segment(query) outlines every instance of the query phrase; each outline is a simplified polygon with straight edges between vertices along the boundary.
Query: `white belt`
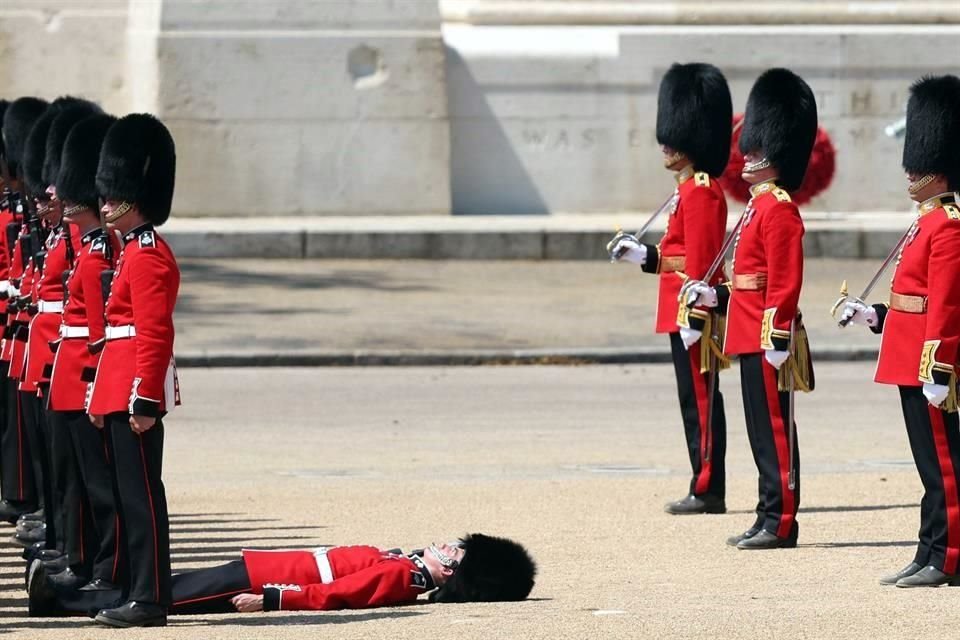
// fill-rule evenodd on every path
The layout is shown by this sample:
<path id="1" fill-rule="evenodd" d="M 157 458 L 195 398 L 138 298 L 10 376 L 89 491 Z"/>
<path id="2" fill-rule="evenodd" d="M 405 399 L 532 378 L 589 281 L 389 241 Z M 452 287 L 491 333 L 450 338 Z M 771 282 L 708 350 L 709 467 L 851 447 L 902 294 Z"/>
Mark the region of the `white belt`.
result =
<path id="1" fill-rule="evenodd" d="M 8 284 L 7 290 L 9 297 L 20 297 L 20 292 L 18 288 L 12 284 Z"/>
<path id="2" fill-rule="evenodd" d="M 59 334 L 61 338 L 67 339 L 70 338 L 89 338 L 89 328 L 86 326 L 71 326 L 61 325 Z"/>
<path id="3" fill-rule="evenodd" d="M 38 303 L 38 311 L 41 313 L 62 313 L 64 305 L 62 301 L 46 301 L 40 300 Z"/>
<path id="4" fill-rule="evenodd" d="M 105 334 L 106 340 L 111 340 L 127 338 L 136 336 L 135 326 L 131 325 L 125 325 L 121 326 L 109 326 L 105 327 Z"/>
<path id="5" fill-rule="evenodd" d="M 322 584 L 329 584 L 333 582 L 334 578 L 331 566 L 327 555 L 328 547 L 321 547 L 314 550 L 314 555 Z"/>

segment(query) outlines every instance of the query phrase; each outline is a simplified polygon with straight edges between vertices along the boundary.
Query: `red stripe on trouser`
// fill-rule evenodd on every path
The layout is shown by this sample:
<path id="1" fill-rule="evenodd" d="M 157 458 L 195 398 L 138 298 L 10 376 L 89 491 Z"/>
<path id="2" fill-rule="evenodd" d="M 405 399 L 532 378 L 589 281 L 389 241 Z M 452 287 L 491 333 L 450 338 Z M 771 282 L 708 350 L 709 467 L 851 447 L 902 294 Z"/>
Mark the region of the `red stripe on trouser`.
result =
<path id="1" fill-rule="evenodd" d="M 777 379 L 779 372 L 763 358 L 761 365 L 763 373 L 766 400 L 775 444 L 780 479 L 782 500 L 782 511 L 776 535 L 782 538 L 789 537 L 795 518 L 795 492 L 789 488 L 789 472 L 791 464 L 788 441 L 789 437 L 781 411 Z"/>
<path id="2" fill-rule="evenodd" d="M 708 428 L 707 419 L 709 408 L 708 390 L 704 375 L 700 371 L 700 354 L 701 342 L 698 341 L 688 349 L 690 361 L 691 376 L 697 405 L 700 437 L 700 471 L 697 475 L 694 494 L 701 495 L 708 492 L 712 473 L 712 455 L 709 461 L 706 457 L 708 438 Z"/>
<path id="3" fill-rule="evenodd" d="M 84 532 L 83 521 L 83 506 L 82 501 L 80 501 L 79 508 L 79 548 L 80 560 L 81 564 L 85 564 Z"/>
<path id="4" fill-rule="evenodd" d="M 119 516 L 115 516 L 115 539 L 114 562 L 111 574 L 111 582 L 117 583 L 118 579 L 118 569 L 120 554 L 120 525 Z"/>
<path id="5" fill-rule="evenodd" d="M 142 435 L 138 434 L 138 439 L 139 443 L 145 483 L 151 515 L 153 531 L 153 539 L 155 562 L 154 566 L 155 580 L 155 592 L 156 602 L 160 602 L 159 579 L 158 569 L 159 565 L 158 542 L 155 509 L 147 471 L 147 465 L 143 446 Z"/>
<path id="6" fill-rule="evenodd" d="M 21 397 L 19 391 L 16 392 L 17 408 L 17 423 L 18 445 L 18 466 L 19 476 L 18 499 L 23 500 L 24 483 L 23 474 L 23 465 L 22 434 L 23 413 Z"/>
<path id="7" fill-rule="evenodd" d="M 184 605 L 207 601 L 223 597 L 238 595 L 242 593 L 249 593 L 251 589 L 244 589 L 240 590 L 236 590 L 214 595 L 173 602 L 173 606 L 184 606 Z"/>
<path id="8" fill-rule="evenodd" d="M 928 405 L 930 418 L 937 455 L 942 477 L 945 497 L 947 538 L 943 572 L 950 575 L 956 574 L 958 561 L 960 557 L 960 514 L 960 502 L 951 454 L 943 416 L 939 408 Z"/>

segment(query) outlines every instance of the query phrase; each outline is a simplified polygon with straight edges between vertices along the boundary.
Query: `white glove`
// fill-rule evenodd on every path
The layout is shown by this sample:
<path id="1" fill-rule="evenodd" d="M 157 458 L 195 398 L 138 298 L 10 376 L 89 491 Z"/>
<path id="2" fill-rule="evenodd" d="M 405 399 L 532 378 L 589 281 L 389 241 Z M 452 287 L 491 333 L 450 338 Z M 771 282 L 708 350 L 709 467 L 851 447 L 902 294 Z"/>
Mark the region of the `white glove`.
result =
<path id="1" fill-rule="evenodd" d="M 704 282 L 700 281 L 695 281 L 686 288 L 686 305 L 691 306 L 699 305 L 709 308 L 715 308 L 718 304 L 718 297 L 715 289 Z"/>
<path id="2" fill-rule="evenodd" d="M 875 328 L 879 322 L 879 318 L 876 309 L 866 304 L 859 300 L 849 300 L 844 303 L 843 310 L 840 317 L 841 321 L 846 320 L 850 323 L 862 325 Z"/>
<path id="3" fill-rule="evenodd" d="M 927 383 L 923 383 L 923 393 L 929 403 L 935 407 L 940 407 L 946 399 L 949 393 L 949 387 L 946 385 Z"/>
<path id="4" fill-rule="evenodd" d="M 647 257 L 647 247 L 628 238 L 621 238 L 615 246 L 612 253 L 616 256 L 618 261 L 624 261 L 640 265 L 644 265 Z"/>
<path id="5" fill-rule="evenodd" d="M 687 350 L 699 340 L 702 338 L 702 332 L 698 330 L 685 327 L 679 327 L 679 333 L 684 345 Z"/>
<path id="6" fill-rule="evenodd" d="M 789 351 L 769 350 L 765 350 L 765 358 L 777 371 L 789 357 Z"/>

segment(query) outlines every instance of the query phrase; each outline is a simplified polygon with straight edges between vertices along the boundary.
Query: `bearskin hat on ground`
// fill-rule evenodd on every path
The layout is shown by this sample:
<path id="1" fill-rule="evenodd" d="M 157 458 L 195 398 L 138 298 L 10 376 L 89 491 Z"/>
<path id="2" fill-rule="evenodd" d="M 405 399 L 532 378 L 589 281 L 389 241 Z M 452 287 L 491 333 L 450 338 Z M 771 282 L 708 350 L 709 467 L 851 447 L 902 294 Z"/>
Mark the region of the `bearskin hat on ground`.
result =
<path id="1" fill-rule="evenodd" d="M 525 599 L 533 588 L 536 571 L 536 564 L 523 546 L 509 539 L 474 533 L 462 538 L 463 559 L 453 575 L 438 589 L 431 594 L 430 600 L 434 602 L 475 602 L 516 601 Z"/>
<path id="2" fill-rule="evenodd" d="M 920 79 L 911 87 L 908 105 L 902 165 L 905 171 L 922 175 L 926 174 L 945 175 L 950 190 L 960 190 L 960 79 L 952 75 L 928 76 Z"/>
<path id="3" fill-rule="evenodd" d="M 104 114 L 97 114 L 83 119 L 72 127 L 63 145 L 59 171 L 56 184 L 58 198 L 66 202 L 83 205 L 96 211 L 99 206 L 99 197 L 96 181 L 99 159 L 104 140 L 109 129 L 116 121 L 115 117 Z"/>
<path id="4" fill-rule="evenodd" d="M 761 151 L 779 170 L 779 184 L 789 191 L 797 190 L 803 181 L 817 134 L 817 110 L 815 98 L 811 89 L 803 79 L 787 69 L 775 68 L 766 71 L 757 79 L 749 95 L 739 147 L 744 155 L 752 151 Z"/>
<path id="5" fill-rule="evenodd" d="M 142 215 L 154 225 L 162 225 L 169 217 L 174 190 L 176 157 L 174 141 L 168 129 L 154 116 L 147 114 L 130 114 L 116 121 L 107 133 L 101 152 L 97 177 L 97 185 L 100 195 L 106 199 L 124 201 L 137 204 Z"/>
<path id="6" fill-rule="evenodd" d="M 659 88 L 657 122 L 656 127 L 658 142 L 684 153 L 693 163 L 696 169 L 705 171 L 715 178 L 722 173 L 727 163 L 731 135 L 732 107 L 731 95 L 725 78 L 717 67 L 705 63 L 674 64 L 663 77 Z"/>

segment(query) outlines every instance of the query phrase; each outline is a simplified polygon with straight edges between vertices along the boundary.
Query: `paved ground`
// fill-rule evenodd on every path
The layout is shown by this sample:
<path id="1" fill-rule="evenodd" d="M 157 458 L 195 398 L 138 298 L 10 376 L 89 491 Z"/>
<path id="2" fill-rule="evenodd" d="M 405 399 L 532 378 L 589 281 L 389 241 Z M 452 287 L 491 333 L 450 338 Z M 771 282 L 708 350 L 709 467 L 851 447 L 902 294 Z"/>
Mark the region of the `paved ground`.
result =
<path id="1" fill-rule="evenodd" d="M 804 473 L 800 549 L 770 552 L 740 552 L 723 546 L 724 537 L 749 525 L 757 481 L 744 435 L 735 369 L 725 379 L 730 428 L 728 515 L 680 518 L 665 515 L 660 505 L 683 494 L 688 474 L 670 374 L 665 365 L 453 368 L 192 369 L 182 372 L 185 406 L 168 421 L 165 476 L 174 524 L 175 567 L 182 569 L 233 559 L 241 546 L 287 547 L 364 542 L 409 548 L 476 529 L 513 536 L 529 545 L 541 567 L 532 601 L 507 604 L 430 605 L 343 613 L 285 613 L 181 618 L 164 630 L 117 632 L 94 629 L 87 620 L 23 620 L 22 573 L 12 546 L 0 546 L 0 631 L 24 638 L 263 638 L 411 639 L 566 638 L 892 638 L 943 637 L 954 632 L 959 589 L 900 590 L 878 586 L 877 577 L 910 561 L 918 522 L 919 481 L 910 465 L 895 390 L 870 384 L 870 363 L 821 365 L 818 392 L 797 400 Z"/>
<path id="2" fill-rule="evenodd" d="M 351 362 L 362 357 L 399 360 L 430 356 L 435 361 L 469 362 L 471 354 L 493 354 L 507 358 L 530 351 L 539 356 L 589 354 L 637 358 L 666 353 L 666 339 L 652 333 L 657 280 L 633 265 L 612 265 L 602 260 L 590 262 L 536 261 L 414 261 L 184 260 L 176 349 L 182 360 L 189 363 Z M 840 333 L 828 312 L 843 279 L 848 277 L 851 291 L 860 291 L 880 261 L 810 259 L 801 304 L 815 351 L 831 351 L 841 356 L 876 348 L 878 339 L 857 326 Z M 887 297 L 881 284 L 875 299 Z"/>

